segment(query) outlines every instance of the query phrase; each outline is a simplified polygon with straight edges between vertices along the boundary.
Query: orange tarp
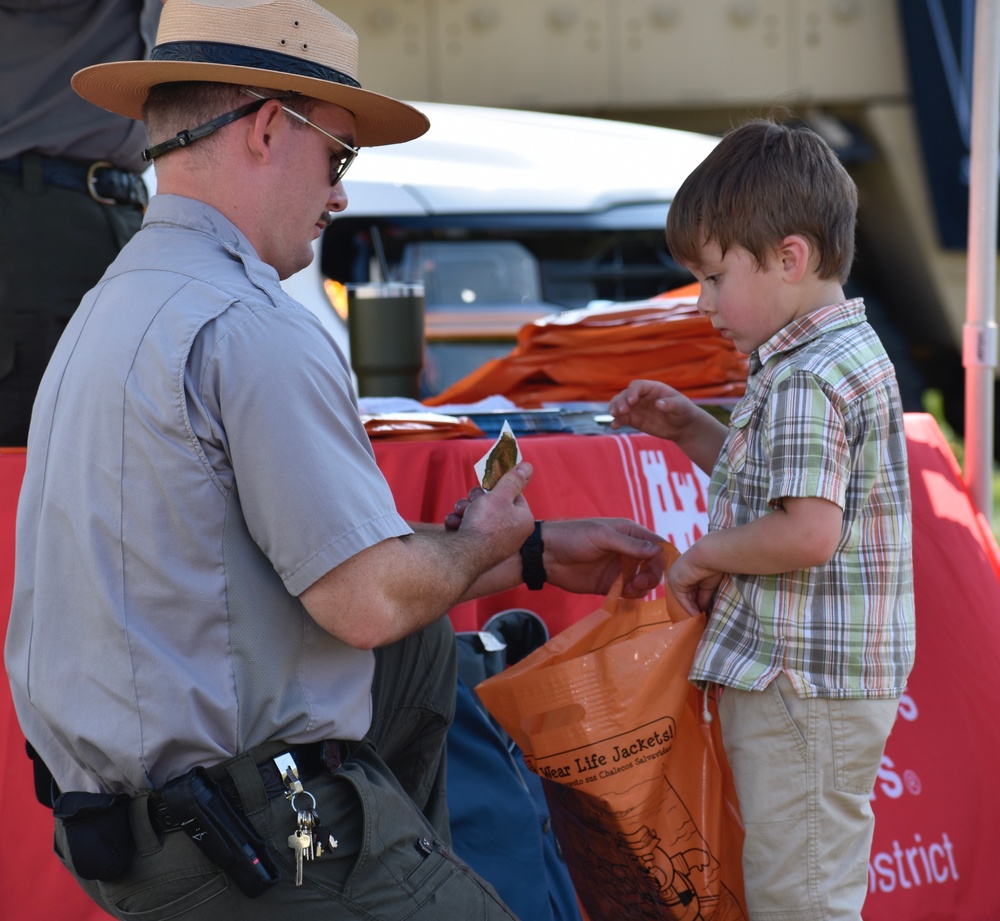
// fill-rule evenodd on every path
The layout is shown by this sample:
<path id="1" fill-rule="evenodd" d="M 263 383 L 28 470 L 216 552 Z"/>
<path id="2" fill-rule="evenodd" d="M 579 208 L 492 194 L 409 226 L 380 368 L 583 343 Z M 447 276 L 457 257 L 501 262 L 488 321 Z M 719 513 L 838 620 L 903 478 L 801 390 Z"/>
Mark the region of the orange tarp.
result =
<path id="1" fill-rule="evenodd" d="M 608 305 L 555 314 L 525 325 L 518 333 L 517 344 L 508 356 L 490 361 L 441 393 L 424 401 L 428 406 L 475 402 L 493 395 L 504 395 L 520 407 L 535 408 L 550 403 L 609 400 L 633 380 L 641 378 L 664 381 L 692 398 L 735 398 L 744 394 L 748 360 L 694 308 L 699 286 L 692 285 L 649 300 Z"/>

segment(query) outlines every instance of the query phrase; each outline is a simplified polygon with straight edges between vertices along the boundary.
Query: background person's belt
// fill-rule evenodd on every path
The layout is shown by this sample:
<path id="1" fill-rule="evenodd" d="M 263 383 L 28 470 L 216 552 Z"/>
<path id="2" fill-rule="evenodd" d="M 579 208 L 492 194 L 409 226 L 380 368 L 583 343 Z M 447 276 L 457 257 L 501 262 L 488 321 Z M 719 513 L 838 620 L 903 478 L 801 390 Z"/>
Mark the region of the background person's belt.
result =
<path id="1" fill-rule="evenodd" d="M 36 158 L 40 162 L 42 179 L 45 184 L 87 193 L 96 201 L 106 205 L 127 204 L 145 207 L 148 203 L 148 191 L 141 177 L 135 173 L 115 167 L 107 161 L 87 162 L 64 158 L 47 156 L 31 152 L 0 161 L 0 172 L 22 176 L 26 158 Z"/>
<path id="2" fill-rule="evenodd" d="M 292 755 L 298 768 L 300 780 L 307 780 L 322 772 L 333 773 L 350 755 L 352 743 L 336 740 L 327 740 L 284 749 Z M 153 790 L 149 795 L 148 808 L 152 825 L 160 834 L 182 828 L 181 824 L 171 813 L 159 790 Z M 268 801 L 285 792 L 287 788 L 273 757 L 268 757 L 256 763 Z M 239 809 L 243 808 L 235 786 L 222 763 L 209 768 L 208 772 L 219 785 L 227 798 Z"/>

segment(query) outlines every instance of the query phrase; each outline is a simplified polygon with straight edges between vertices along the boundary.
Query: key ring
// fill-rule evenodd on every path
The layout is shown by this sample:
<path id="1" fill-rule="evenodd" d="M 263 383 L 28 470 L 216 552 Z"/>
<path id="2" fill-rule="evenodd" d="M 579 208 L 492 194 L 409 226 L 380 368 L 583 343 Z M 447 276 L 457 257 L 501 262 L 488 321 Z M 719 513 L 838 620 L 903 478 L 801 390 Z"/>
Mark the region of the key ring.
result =
<path id="1" fill-rule="evenodd" d="M 297 813 L 300 811 L 296 808 L 295 801 L 296 797 L 301 793 L 309 797 L 312 802 L 311 812 L 316 810 L 316 799 L 309 791 L 305 790 L 300 791 L 297 791 L 291 794 L 290 800 L 293 811 Z"/>

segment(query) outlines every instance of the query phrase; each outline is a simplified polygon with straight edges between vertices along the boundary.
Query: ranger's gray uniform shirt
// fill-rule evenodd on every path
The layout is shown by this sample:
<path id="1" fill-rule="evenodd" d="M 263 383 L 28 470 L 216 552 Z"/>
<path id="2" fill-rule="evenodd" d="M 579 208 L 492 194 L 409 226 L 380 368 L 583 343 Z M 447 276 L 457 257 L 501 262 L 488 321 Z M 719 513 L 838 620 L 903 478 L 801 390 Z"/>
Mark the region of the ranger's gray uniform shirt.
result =
<path id="1" fill-rule="evenodd" d="M 410 533 L 382 476 L 358 414 L 347 363 L 315 317 L 285 294 L 273 268 L 260 261 L 244 236 L 217 211 L 192 199 L 160 194 L 151 202 L 142 228 L 77 310 L 46 371 L 34 412 L 18 515 L 15 584 L 5 657 L 19 723 L 63 790 L 136 792 L 155 787 L 199 764 L 211 765 L 269 739 L 301 743 L 327 738 L 360 739 L 370 726 L 373 653 L 348 647 L 316 625 L 295 597 L 336 565 L 383 539 Z"/>

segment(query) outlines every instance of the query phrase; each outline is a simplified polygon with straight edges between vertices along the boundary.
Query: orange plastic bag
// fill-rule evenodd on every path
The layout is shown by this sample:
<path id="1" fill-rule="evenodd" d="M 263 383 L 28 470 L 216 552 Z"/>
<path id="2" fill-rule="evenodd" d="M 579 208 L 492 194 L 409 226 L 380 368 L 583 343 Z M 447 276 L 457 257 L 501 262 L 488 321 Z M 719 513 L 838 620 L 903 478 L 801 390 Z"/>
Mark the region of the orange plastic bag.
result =
<path id="1" fill-rule="evenodd" d="M 520 747 L 529 768 L 543 778 L 552 817 L 581 905 L 591 920 L 666 919 L 673 921 L 746 921 L 743 890 L 742 861 L 743 830 L 734 785 L 722 744 L 714 695 L 705 695 L 686 680 L 706 617 L 689 617 L 665 588 L 666 596 L 637 600 L 620 598 L 620 580 L 601 608 L 557 635 L 538 650 L 475 688 L 485 706 Z M 674 547 L 665 545 L 668 565 L 678 554 Z"/>

